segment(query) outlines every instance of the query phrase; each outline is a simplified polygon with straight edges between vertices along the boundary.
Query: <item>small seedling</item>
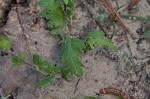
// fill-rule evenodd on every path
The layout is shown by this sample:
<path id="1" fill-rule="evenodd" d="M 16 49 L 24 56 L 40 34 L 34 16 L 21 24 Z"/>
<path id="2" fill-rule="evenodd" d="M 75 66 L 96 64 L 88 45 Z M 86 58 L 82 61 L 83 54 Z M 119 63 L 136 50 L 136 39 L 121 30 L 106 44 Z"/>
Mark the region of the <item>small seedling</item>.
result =
<path id="1" fill-rule="evenodd" d="M 109 38 L 105 38 L 103 33 L 102 31 L 98 31 L 89 33 L 89 34 L 85 40 L 82 40 L 77 38 L 73 38 L 70 36 L 70 32 L 71 32 L 69 28 L 72 23 L 72 21 L 75 17 L 73 11 L 75 7 L 75 4 L 73 0 L 63 0 L 63 2 L 60 2 L 60 0 L 42 0 L 38 3 L 43 9 L 43 10 L 40 14 L 40 15 L 48 20 L 48 27 L 52 29 L 54 29 L 49 33 L 51 34 L 57 36 L 55 35 L 62 37 L 61 41 L 62 50 L 61 63 L 61 67 L 58 65 L 54 66 L 51 64 L 46 60 L 42 58 L 38 55 L 37 54 L 33 55 L 33 60 L 32 60 L 34 64 L 30 65 L 30 64 L 26 62 L 27 59 L 24 54 L 18 53 L 16 56 L 14 53 L 10 53 L 11 57 L 10 58 L 13 64 L 13 65 L 17 66 L 26 65 L 30 68 L 39 72 L 40 72 L 45 75 L 45 77 L 38 85 L 39 88 L 43 88 L 48 84 L 50 84 L 57 79 L 57 75 L 61 74 L 63 78 L 67 81 L 70 81 L 70 77 L 71 75 L 75 75 L 78 77 L 82 77 L 84 73 L 83 68 L 84 66 L 80 58 L 85 52 L 87 48 L 93 49 L 97 46 L 101 47 L 106 46 L 112 50 L 116 52 L 117 48 L 112 42 Z M 6 50 L 4 51 L 10 50 L 11 46 L 12 48 L 12 44 L 11 42 L 8 38 L 4 37 L 0 37 L 0 50 Z M 95 99 L 91 97 L 84 99 Z"/>

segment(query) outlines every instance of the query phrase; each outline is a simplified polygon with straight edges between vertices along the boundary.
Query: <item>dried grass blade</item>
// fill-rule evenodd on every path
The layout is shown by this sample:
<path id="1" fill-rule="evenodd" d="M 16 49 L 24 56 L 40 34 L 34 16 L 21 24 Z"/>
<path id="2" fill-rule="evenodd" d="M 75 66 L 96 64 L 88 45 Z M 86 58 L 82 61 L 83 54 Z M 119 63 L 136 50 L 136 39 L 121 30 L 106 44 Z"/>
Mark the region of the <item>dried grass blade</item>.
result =
<path id="1" fill-rule="evenodd" d="M 128 29 L 121 18 L 117 13 L 113 7 L 112 6 L 110 2 L 108 1 L 110 0 L 100 0 L 102 1 L 104 5 L 113 16 L 116 16 L 116 18 L 125 29 L 127 32 L 128 30 Z"/>

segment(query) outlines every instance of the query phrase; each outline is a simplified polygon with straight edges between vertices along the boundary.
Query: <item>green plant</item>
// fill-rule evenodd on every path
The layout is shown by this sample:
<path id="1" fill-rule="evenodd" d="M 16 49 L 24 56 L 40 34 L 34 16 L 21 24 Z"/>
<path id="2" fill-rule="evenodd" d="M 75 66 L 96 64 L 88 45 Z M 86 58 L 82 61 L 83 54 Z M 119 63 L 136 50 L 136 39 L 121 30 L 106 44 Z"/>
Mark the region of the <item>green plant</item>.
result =
<path id="1" fill-rule="evenodd" d="M 74 74 L 80 77 L 83 75 L 83 65 L 80 59 L 80 56 L 84 53 L 83 49 L 85 48 L 84 42 L 83 41 L 79 39 L 73 38 L 70 37 L 70 32 L 68 28 L 69 23 L 71 23 L 71 21 L 74 17 L 73 11 L 75 7 L 75 2 L 74 4 L 73 0 L 64 0 L 64 2 L 62 3 L 58 0 L 41 0 L 39 3 L 39 4 L 43 9 L 44 7 L 44 11 L 41 12 L 41 16 L 47 18 L 45 19 L 49 20 L 49 24 L 48 27 L 53 29 L 50 34 L 59 35 L 61 36 L 63 41 L 61 41 L 62 49 L 62 58 L 61 60 L 63 65 L 62 72 L 62 76 L 63 76 L 65 80 L 69 81 L 69 77 L 67 77 L 71 74 Z M 51 9 L 50 7 L 51 5 Z"/>
<path id="2" fill-rule="evenodd" d="M 48 23 L 48 27 L 54 29 L 51 32 L 51 34 L 57 35 L 61 35 L 63 38 L 63 34 L 64 35 L 62 30 L 64 30 L 62 29 L 66 30 L 68 23 L 69 21 L 70 23 L 70 19 L 71 21 L 73 17 L 74 19 L 74 15 L 73 11 L 75 7 L 75 4 L 73 0 L 64 0 L 64 2 L 60 2 L 60 0 L 41 0 L 39 3 L 40 6 L 44 9 L 41 13 L 40 15 L 45 18 L 49 21 Z"/>
<path id="3" fill-rule="evenodd" d="M 70 29 L 69 29 L 72 24 L 72 21 L 75 17 L 73 11 L 75 7 L 75 4 L 73 0 L 63 0 L 62 2 L 59 0 L 42 0 L 38 3 L 43 9 L 43 11 L 39 14 L 43 17 L 48 21 L 48 27 L 51 29 L 50 34 L 57 36 L 59 36 L 62 38 L 61 43 L 60 43 L 62 47 L 61 66 L 58 65 L 54 66 L 51 64 L 46 60 L 42 58 L 38 55 L 33 55 L 33 59 L 32 60 L 34 64 L 30 64 L 25 61 L 27 60 L 25 56 L 25 55 L 18 53 L 17 55 L 8 51 L 11 56 L 10 58 L 13 64 L 13 65 L 17 66 L 26 65 L 30 68 L 40 72 L 45 75 L 45 77 L 38 85 L 38 87 L 43 88 L 48 84 L 50 84 L 57 79 L 57 75 L 62 74 L 62 76 L 66 81 L 70 81 L 70 77 L 71 75 L 75 75 L 78 77 L 82 77 L 84 73 L 83 68 L 84 66 L 80 58 L 84 53 L 87 48 L 92 49 L 96 47 L 97 46 L 101 47 L 106 46 L 116 52 L 117 48 L 114 44 L 113 44 L 109 38 L 105 38 L 103 32 L 101 31 L 93 32 L 89 33 L 89 34 L 85 40 L 77 39 L 79 38 L 74 38 L 70 36 Z M 7 38 L 3 37 L 5 38 L 0 38 L 0 50 L 10 50 L 11 46 L 12 46 L 11 41 Z M 90 99 L 92 98 L 87 98 Z"/>
<path id="4" fill-rule="evenodd" d="M 69 76 L 68 78 L 69 74 L 74 74 L 79 77 L 81 77 L 83 74 L 83 66 L 84 66 L 81 61 L 80 59 L 81 55 L 85 54 L 84 53 L 85 45 L 83 41 L 79 39 L 73 39 L 68 36 L 63 43 L 62 54 L 63 52 L 62 57 L 62 64 L 64 64 L 64 66 L 67 66 L 63 68 L 62 71 L 63 76 L 65 79 L 65 80 L 69 81 Z M 67 71 L 67 75 L 66 73 Z"/>
<path id="5" fill-rule="evenodd" d="M 84 40 L 86 41 L 86 44 L 85 43 L 83 40 L 74 38 L 71 38 L 70 34 L 69 27 L 71 24 L 73 18 L 74 20 L 75 16 L 73 12 L 73 11 L 75 7 L 75 4 L 73 0 L 63 0 L 63 3 L 58 0 L 41 0 L 39 3 L 40 6 L 45 9 L 41 12 L 41 16 L 46 18 L 49 21 L 48 26 L 49 28 L 53 28 L 53 29 L 50 34 L 59 35 L 62 37 L 61 46 L 62 44 L 62 53 L 61 62 L 63 66 L 61 70 L 62 75 L 65 80 L 69 81 L 70 75 L 74 74 L 79 77 L 83 76 L 83 66 L 84 66 L 81 61 L 80 58 L 84 53 L 84 51 L 86 48 L 86 46 L 87 45 L 91 47 L 91 49 L 95 47 L 94 46 L 98 45 L 99 46 L 107 46 L 112 49 L 115 50 L 116 50 L 116 46 L 114 46 L 112 42 L 108 39 L 104 38 L 104 33 L 102 32 L 89 33 L 88 40 Z M 51 5 L 51 9 L 50 7 Z"/>
<path id="6" fill-rule="evenodd" d="M 11 55 L 10 58 L 11 62 L 12 60 L 13 66 L 20 66 L 24 64 L 23 62 L 19 61 L 16 57 Z M 17 55 L 16 56 L 24 61 L 26 61 L 26 58 L 24 54 L 17 53 Z"/>
<path id="7" fill-rule="evenodd" d="M 12 42 L 11 41 L 8 37 L 4 36 L 0 36 L 0 51 L 6 51 L 10 50 L 11 46 L 12 46 Z"/>
<path id="8" fill-rule="evenodd" d="M 42 71 L 45 75 L 46 73 L 46 76 L 38 85 L 39 88 L 44 88 L 47 84 L 51 84 L 55 79 L 57 74 L 61 73 L 60 72 L 60 69 L 58 65 L 54 66 L 53 66 L 47 61 L 43 59 L 38 55 L 34 55 L 33 58 L 33 62 L 36 66 L 37 64 L 37 66 L 41 72 Z"/>
<path id="9" fill-rule="evenodd" d="M 100 46 L 98 47 L 106 46 L 112 50 L 116 51 L 117 50 L 117 46 L 114 45 L 110 39 L 104 37 L 104 33 L 101 31 L 96 31 L 98 32 L 93 32 L 89 33 L 87 41 L 87 43 L 90 47 L 92 49 L 96 47 L 94 46 Z"/>

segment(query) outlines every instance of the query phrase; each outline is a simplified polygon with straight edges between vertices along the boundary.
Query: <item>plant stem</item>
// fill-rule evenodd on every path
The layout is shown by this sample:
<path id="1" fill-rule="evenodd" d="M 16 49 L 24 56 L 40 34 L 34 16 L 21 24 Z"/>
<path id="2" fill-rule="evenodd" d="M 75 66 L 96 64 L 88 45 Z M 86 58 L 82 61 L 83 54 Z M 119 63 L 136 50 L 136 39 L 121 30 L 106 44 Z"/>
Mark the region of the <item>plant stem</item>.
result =
<path id="1" fill-rule="evenodd" d="M 118 0 L 116 0 L 117 10 L 119 7 Z"/>
<path id="2" fill-rule="evenodd" d="M 15 57 L 15 58 L 26 65 L 26 67 L 38 72 L 40 72 L 41 74 L 43 74 L 43 75 L 47 75 L 44 73 L 38 70 L 36 67 L 36 66 L 33 67 L 34 66 L 26 62 L 20 58 L 16 55 L 13 52 L 9 51 L 8 54 L 9 54 Z M 34 68 L 35 67 L 35 68 Z"/>
<path id="3" fill-rule="evenodd" d="M 110 38 L 110 40 L 112 40 L 115 34 L 115 22 L 113 22 L 112 26 L 113 24 L 113 33 Z"/>

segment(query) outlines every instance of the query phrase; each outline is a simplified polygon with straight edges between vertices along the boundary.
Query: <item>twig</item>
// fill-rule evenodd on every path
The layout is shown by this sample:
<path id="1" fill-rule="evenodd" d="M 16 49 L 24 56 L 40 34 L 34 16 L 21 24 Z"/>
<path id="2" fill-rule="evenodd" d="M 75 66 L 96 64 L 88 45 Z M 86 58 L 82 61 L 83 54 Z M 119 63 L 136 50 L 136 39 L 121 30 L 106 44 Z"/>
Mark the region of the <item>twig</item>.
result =
<path id="1" fill-rule="evenodd" d="M 117 10 L 119 7 L 118 0 L 116 0 Z"/>
<path id="2" fill-rule="evenodd" d="M 99 91 L 100 94 L 107 94 L 114 95 L 119 97 L 121 94 L 122 98 L 123 99 L 130 99 L 128 95 L 124 92 L 121 90 L 115 88 L 109 87 L 108 88 L 104 88 Z"/>
<path id="3" fill-rule="evenodd" d="M 108 36 L 109 35 L 107 31 L 104 27 L 104 22 L 95 20 L 96 24 L 98 24 L 98 25 L 100 28 L 105 34 L 105 36 Z"/>
<path id="4" fill-rule="evenodd" d="M 133 55 L 130 44 L 129 38 L 127 32 L 126 35 L 123 36 L 126 38 L 127 43 L 127 47 L 132 58 L 133 56 Z M 132 63 L 133 61 L 133 66 L 135 66 L 135 63 L 133 59 Z"/>
<path id="5" fill-rule="evenodd" d="M 25 33 L 24 27 L 23 27 L 20 16 L 19 11 L 19 6 L 21 5 L 17 4 L 16 10 L 19 23 L 23 34 L 25 38 L 26 44 L 28 48 L 30 54 L 32 55 L 32 52 L 30 48 L 29 47 L 29 43 L 30 45 L 27 35 Z"/>
<path id="6" fill-rule="evenodd" d="M 77 81 L 76 86 L 75 84 L 74 95 L 76 93 L 78 84 L 80 83 L 78 82 L 82 79 L 80 77 Z"/>
<path id="7" fill-rule="evenodd" d="M 113 16 L 116 16 L 116 18 L 119 22 L 124 28 L 127 32 L 128 30 L 128 29 L 121 18 L 117 13 L 113 7 L 112 6 L 110 2 L 108 1 L 110 0 L 100 0 L 102 1 L 104 5 Z"/>
<path id="8" fill-rule="evenodd" d="M 110 38 L 111 42 L 115 34 L 115 22 L 112 23 L 113 27 L 113 33 Z"/>
<path id="9" fill-rule="evenodd" d="M 95 22 L 99 27 L 105 34 L 105 36 L 108 36 L 108 32 L 107 31 L 104 27 L 104 22 L 96 20 L 96 19 L 93 12 L 90 10 L 92 8 L 89 6 L 88 5 L 85 1 L 81 0 L 81 1 L 84 5 L 88 11 L 90 15 L 94 20 Z"/>

